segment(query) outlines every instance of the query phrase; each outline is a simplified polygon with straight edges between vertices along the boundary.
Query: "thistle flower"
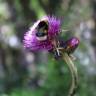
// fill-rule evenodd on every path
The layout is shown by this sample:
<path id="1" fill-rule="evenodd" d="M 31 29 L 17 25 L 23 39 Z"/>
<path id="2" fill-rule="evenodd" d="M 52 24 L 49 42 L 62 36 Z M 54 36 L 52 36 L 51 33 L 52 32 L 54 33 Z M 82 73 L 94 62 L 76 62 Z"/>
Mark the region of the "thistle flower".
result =
<path id="1" fill-rule="evenodd" d="M 23 39 L 24 45 L 24 47 L 29 49 L 33 51 L 36 50 L 48 50 L 48 51 L 53 53 L 57 58 L 62 56 L 62 58 L 67 64 L 71 73 L 72 79 L 72 84 L 71 86 L 68 94 L 70 94 L 67 96 L 73 96 L 75 91 L 76 91 L 77 86 L 78 82 L 78 78 L 77 69 L 74 64 L 70 58 L 70 56 L 69 55 L 74 52 L 77 47 L 79 43 L 79 42 L 78 38 L 74 37 L 70 39 L 65 42 L 64 41 L 62 42 L 58 40 L 57 39 L 59 38 L 55 38 L 59 35 L 60 29 L 60 20 L 54 17 L 53 17 L 48 16 L 44 17 L 40 20 L 39 20 L 35 23 L 34 24 L 30 29 L 24 36 L 24 41 Z"/>
<path id="2" fill-rule="evenodd" d="M 58 35 L 60 28 L 60 20 L 52 16 L 53 17 L 47 16 L 45 17 L 44 17 L 40 20 L 39 20 L 36 22 L 34 24 L 29 30 L 29 31 L 25 33 L 23 43 L 24 41 L 24 47 L 34 51 L 35 50 L 43 50 L 41 49 L 45 50 L 43 49 L 47 50 L 51 50 L 53 47 L 53 46 L 52 42 L 51 42 L 55 35 Z M 46 36 L 42 36 L 45 34 L 43 33 L 42 32 L 44 31 L 46 31 L 46 29 L 42 29 L 44 26 L 45 28 L 47 23 L 48 25 L 47 32 Z M 39 39 L 36 35 L 36 32 L 37 34 L 39 31 L 38 37 L 39 35 Z M 40 30 L 41 30 L 43 31 L 41 32 L 39 32 Z M 40 27 L 39 29 L 37 28 Z"/>

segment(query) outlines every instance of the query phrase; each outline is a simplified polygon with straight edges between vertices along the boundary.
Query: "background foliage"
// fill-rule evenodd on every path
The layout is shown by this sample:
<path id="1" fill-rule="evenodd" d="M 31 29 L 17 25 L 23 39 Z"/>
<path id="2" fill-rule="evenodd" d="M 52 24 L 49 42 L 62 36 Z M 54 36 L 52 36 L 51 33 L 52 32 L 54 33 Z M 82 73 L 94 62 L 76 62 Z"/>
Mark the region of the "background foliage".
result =
<path id="1" fill-rule="evenodd" d="M 30 51 L 24 49 L 23 46 L 22 42 L 24 34 L 34 22 L 43 16 L 48 15 L 54 15 L 58 17 L 62 20 L 62 29 L 66 29 L 70 31 L 66 32 L 62 32 L 61 36 L 65 40 L 66 40 L 74 35 L 75 36 L 76 36 L 80 39 L 80 43 L 79 47 L 73 55 L 77 57 L 76 61 L 74 61 L 78 69 L 79 79 L 79 88 L 78 88 L 76 96 L 96 96 L 96 42 L 96 6 L 96 1 L 94 0 L 0 0 L 0 96 L 67 96 L 68 91 L 71 80 L 70 74 L 66 65 L 66 63 L 61 60 L 59 61 L 54 60 L 52 55 L 51 57 L 47 52 L 28 52 Z"/>

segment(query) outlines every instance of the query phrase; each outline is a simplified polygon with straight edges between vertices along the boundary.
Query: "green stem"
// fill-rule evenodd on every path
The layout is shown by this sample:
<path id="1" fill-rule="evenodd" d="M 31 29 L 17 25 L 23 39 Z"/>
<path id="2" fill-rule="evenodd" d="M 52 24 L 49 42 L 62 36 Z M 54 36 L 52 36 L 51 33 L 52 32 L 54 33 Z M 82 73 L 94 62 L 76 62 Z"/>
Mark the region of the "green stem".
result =
<path id="1" fill-rule="evenodd" d="M 72 78 L 72 82 L 69 92 L 68 96 L 74 96 L 75 93 L 78 85 L 78 76 L 77 69 L 71 59 L 68 55 L 69 54 L 63 53 L 63 59 L 67 64 L 71 73 Z"/>

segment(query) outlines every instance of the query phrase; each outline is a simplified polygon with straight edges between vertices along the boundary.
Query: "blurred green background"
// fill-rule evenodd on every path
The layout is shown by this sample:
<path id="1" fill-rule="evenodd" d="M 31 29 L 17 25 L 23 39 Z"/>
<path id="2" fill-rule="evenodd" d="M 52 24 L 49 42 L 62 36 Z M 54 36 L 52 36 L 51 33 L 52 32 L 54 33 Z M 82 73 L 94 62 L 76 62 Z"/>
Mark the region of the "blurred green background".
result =
<path id="1" fill-rule="evenodd" d="M 77 91 L 76 96 L 96 96 L 96 0 L 0 0 L 0 96 L 67 96 L 71 81 L 71 77 L 67 67 L 66 63 L 61 60 L 62 61 L 57 61 L 53 59 L 53 56 L 51 56 L 46 52 L 28 52 L 30 51 L 24 49 L 23 47 L 23 43 L 22 42 L 24 34 L 34 22 L 43 16 L 48 15 L 53 15 L 60 18 L 62 21 L 62 29 L 65 29 L 70 31 L 68 32 L 62 32 L 61 36 L 66 40 L 70 37 L 73 36 L 77 36 L 80 40 L 80 44 L 78 48 L 73 55 L 77 58 L 74 62 L 78 69 L 79 79 L 79 87 Z"/>

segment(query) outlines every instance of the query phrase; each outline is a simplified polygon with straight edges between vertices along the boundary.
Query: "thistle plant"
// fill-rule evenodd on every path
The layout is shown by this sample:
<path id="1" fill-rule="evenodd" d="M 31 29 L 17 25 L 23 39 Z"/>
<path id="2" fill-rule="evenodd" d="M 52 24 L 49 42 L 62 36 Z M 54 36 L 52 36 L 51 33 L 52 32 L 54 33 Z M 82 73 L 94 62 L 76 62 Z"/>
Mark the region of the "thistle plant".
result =
<path id="1" fill-rule="evenodd" d="M 53 16 L 46 16 L 36 22 L 34 24 L 29 30 L 29 31 L 25 33 L 23 43 L 24 41 L 24 47 L 30 50 L 35 51 L 42 50 L 46 50 L 50 53 L 52 53 L 55 59 L 58 60 L 60 58 L 64 60 L 68 66 L 69 69 L 71 73 L 72 80 L 72 84 L 71 84 L 69 92 L 68 91 L 68 96 L 74 96 L 75 92 L 77 88 L 78 82 L 78 78 L 77 69 L 72 61 L 71 55 L 75 50 L 78 46 L 79 42 L 78 38 L 74 37 L 73 37 L 68 40 L 62 41 L 58 38 L 60 38 L 60 34 L 62 30 L 61 29 L 61 23 L 60 19 L 57 18 Z"/>

